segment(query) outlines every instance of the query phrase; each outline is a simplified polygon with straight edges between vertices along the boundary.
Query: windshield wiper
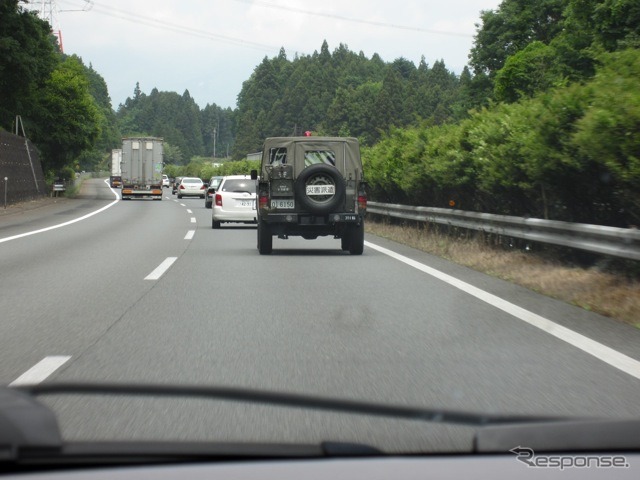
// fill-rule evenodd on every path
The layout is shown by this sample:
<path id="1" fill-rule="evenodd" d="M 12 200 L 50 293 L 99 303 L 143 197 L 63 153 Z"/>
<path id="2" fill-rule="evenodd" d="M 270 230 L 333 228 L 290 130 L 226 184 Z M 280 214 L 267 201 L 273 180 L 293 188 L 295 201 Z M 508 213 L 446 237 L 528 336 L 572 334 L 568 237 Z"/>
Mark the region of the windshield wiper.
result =
<path id="1" fill-rule="evenodd" d="M 181 385 L 140 384 L 86 383 L 42 383 L 34 386 L 14 387 L 33 395 L 54 394 L 84 394 L 154 396 L 168 396 L 195 397 L 255 403 L 277 406 L 302 408 L 316 410 L 325 410 L 355 414 L 389 417 L 399 419 L 418 420 L 434 423 L 457 424 L 468 426 L 480 426 L 504 424 L 542 422 L 568 419 L 563 417 L 520 415 L 499 415 L 440 409 L 435 409 L 343 399 L 233 387 L 220 387 Z"/>
<path id="2" fill-rule="evenodd" d="M 436 423 L 478 427 L 471 452 L 507 453 L 522 444 L 537 451 L 614 450 L 640 451 L 640 420 L 601 420 L 529 415 L 499 415 L 376 403 L 363 401 L 231 387 L 147 384 L 81 383 L 43 383 L 34 386 L 0 387 L 0 465 L 4 462 L 27 463 L 31 461 L 95 463 L 145 463 L 152 461 L 184 461 L 238 458 L 297 458 L 302 457 L 379 455 L 384 453 L 372 446 L 345 442 L 326 442 L 312 445 L 290 444 L 238 444 L 203 442 L 115 442 L 71 443 L 62 440 L 53 411 L 36 400 L 34 396 L 56 394 L 152 396 L 157 397 L 189 397 L 348 413 Z"/>

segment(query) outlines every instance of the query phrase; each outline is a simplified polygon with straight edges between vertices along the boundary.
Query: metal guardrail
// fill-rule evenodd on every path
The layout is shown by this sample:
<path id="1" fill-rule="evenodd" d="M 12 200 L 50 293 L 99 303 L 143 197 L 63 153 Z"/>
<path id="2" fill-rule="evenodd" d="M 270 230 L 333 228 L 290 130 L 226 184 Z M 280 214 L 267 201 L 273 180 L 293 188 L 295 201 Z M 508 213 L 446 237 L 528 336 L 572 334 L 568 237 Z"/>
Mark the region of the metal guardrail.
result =
<path id="1" fill-rule="evenodd" d="M 476 230 L 497 235 L 562 246 L 629 259 L 640 260 L 640 230 L 539 219 L 500 215 L 431 207 L 420 207 L 374 202 L 370 201 L 367 205 L 367 212 L 379 215 Z"/>

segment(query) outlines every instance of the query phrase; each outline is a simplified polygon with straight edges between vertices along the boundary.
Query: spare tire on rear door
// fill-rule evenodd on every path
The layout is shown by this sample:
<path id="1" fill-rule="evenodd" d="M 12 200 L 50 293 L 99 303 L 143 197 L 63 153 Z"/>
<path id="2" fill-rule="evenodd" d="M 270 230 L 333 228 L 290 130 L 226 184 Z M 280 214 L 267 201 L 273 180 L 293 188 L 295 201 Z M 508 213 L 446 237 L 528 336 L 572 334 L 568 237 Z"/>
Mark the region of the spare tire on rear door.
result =
<path id="1" fill-rule="evenodd" d="M 346 184 L 340 172 L 334 167 L 324 164 L 314 164 L 304 169 L 299 175 L 294 185 L 294 190 L 296 197 L 296 201 L 299 202 L 301 207 L 311 213 L 321 214 L 325 214 L 330 212 L 341 206 L 345 195 Z"/>

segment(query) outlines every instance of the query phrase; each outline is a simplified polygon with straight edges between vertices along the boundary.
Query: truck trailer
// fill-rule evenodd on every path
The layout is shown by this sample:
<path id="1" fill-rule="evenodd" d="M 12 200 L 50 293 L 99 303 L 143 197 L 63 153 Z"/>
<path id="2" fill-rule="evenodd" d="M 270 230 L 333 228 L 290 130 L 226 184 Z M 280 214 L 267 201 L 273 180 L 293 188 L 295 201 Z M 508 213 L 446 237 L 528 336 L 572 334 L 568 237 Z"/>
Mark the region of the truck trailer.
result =
<path id="1" fill-rule="evenodd" d="M 150 197 L 156 200 L 162 200 L 163 139 L 155 137 L 123 137 L 121 170 L 122 182 L 122 200 Z"/>
<path id="2" fill-rule="evenodd" d="M 111 163 L 110 186 L 113 188 L 118 188 L 122 186 L 121 168 L 122 156 L 122 149 L 113 149 L 111 157 Z"/>

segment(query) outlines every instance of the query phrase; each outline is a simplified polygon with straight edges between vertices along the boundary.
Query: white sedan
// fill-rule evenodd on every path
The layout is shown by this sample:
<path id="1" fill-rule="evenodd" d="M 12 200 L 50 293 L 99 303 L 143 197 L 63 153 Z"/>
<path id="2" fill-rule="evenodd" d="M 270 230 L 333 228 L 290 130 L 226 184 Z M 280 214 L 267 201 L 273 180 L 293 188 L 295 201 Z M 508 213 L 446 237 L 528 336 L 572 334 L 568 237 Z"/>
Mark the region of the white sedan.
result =
<path id="1" fill-rule="evenodd" d="M 224 177 L 217 190 L 212 203 L 212 229 L 220 228 L 221 223 L 225 222 L 244 223 L 256 223 L 257 219 L 256 202 L 256 182 L 247 175 L 232 175 Z"/>
<path id="2" fill-rule="evenodd" d="M 197 196 L 201 198 L 205 198 L 206 190 L 203 182 L 200 178 L 192 177 L 183 177 L 177 189 L 177 196 L 179 200 L 184 196 Z"/>

